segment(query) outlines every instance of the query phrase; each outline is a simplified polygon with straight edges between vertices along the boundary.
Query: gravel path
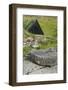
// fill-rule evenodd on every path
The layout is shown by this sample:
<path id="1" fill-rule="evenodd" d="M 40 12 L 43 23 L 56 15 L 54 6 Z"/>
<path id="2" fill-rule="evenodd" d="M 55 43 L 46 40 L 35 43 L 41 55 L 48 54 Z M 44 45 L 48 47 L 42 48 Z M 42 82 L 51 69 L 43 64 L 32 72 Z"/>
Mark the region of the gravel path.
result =
<path id="1" fill-rule="evenodd" d="M 24 75 L 35 74 L 40 74 L 53 73 L 57 73 L 57 65 L 49 67 L 41 66 L 38 65 L 28 60 L 24 60 L 24 66 L 23 64 L 24 69 L 23 67 L 23 73 Z"/>

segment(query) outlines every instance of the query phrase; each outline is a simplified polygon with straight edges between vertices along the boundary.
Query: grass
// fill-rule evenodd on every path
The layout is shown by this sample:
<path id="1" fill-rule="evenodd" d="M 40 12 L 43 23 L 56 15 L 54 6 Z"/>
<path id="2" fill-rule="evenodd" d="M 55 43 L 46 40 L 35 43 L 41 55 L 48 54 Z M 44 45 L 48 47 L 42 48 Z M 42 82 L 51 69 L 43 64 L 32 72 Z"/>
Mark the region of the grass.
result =
<path id="1" fill-rule="evenodd" d="M 39 48 L 35 48 L 38 49 L 45 49 L 51 47 L 56 47 L 57 45 L 57 17 L 55 16 L 34 16 L 24 15 L 24 21 L 23 19 L 24 26 L 23 24 L 24 32 L 24 38 L 31 37 L 35 36 L 34 35 L 28 32 L 28 28 L 31 23 L 31 21 L 36 20 L 37 19 L 43 32 L 44 32 L 44 34 L 43 38 L 42 38 L 40 43 L 39 44 Z M 23 49 L 24 55 L 25 55 L 29 53 L 31 49 L 32 51 L 32 48 L 31 47 L 27 45 L 27 46 L 23 48 L 24 50 Z M 45 40 L 46 37 L 46 42 Z"/>

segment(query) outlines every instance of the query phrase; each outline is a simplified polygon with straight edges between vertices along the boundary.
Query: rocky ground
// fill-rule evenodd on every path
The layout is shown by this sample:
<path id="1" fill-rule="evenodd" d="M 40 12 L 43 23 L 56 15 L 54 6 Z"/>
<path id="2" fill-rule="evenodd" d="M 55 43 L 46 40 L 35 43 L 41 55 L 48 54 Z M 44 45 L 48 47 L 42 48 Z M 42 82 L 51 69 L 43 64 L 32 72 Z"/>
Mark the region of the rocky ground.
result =
<path id="1" fill-rule="evenodd" d="M 29 60 L 24 60 L 24 64 L 23 68 L 24 66 L 23 71 L 24 75 L 35 74 L 42 74 L 53 73 L 57 73 L 57 65 L 49 67 L 47 66 L 41 66 L 34 63 Z"/>

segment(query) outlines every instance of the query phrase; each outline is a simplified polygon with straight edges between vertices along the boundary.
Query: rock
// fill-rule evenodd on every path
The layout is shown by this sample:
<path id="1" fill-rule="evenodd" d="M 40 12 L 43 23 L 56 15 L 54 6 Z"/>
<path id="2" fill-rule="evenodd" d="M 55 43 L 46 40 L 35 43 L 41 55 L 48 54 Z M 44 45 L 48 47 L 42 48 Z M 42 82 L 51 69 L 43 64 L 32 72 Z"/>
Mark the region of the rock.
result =
<path id="1" fill-rule="evenodd" d="M 23 69 L 23 74 L 26 75 L 38 74 L 42 74 L 53 73 L 57 73 L 57 65 L 50 67 L 46 66 L 48 67 L 44 66 L 41 66 L 30 61 L 31 60 L 25 60 L 24 58 L 23 66 L 24 64 Z"/>
<path id="2" fill-rule="evenodd" d="M 47 67 L 40 69 L 34 71 L 29 74 L 44 74 L 53 73 L 57 73 L 57 65 L 54 66 L 49 68 L 50 67 Z"/>
<path id="3" fill-rule="evenodd" d="M 48 48 L 50 49 L 40 50 L 31 51 L 30 55 L 30 59 L 31 61 L 36 63 L 36 64 L 44 66 L 45 65 L 51 65 L 49 66 L 57 65 L 57 49 L 55 48 Z"/>

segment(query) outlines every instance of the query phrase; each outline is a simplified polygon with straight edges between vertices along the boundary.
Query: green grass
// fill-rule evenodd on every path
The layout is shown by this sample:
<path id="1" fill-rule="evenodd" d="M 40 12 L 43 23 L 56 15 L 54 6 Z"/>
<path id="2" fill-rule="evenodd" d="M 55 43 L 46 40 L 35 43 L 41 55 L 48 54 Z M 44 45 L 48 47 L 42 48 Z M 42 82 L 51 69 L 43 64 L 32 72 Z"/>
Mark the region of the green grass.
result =
<path id="1" fill-rule="evenodd" d="M 27 45 L 27 47 L 26 45 L 23 49 L 23 53 L 25 57 L 28 53 L 29 55 L 29 53 L 32 48 L 31 47 Z"/>
<path id="2" fill-rule="evenodd" d="M 33 20 L 37 19 L 43 32 L 44 32 L 44 34 L 43 38 L 42 38 L 40 43 L 39 44 L 39 48 L 36 49 L 45 49 L 51 47 L 56 47 L 57 45 L 57 17 L 53 16 L 32 16 L 24 15 L 24 21 L 23 19 L 24 26 L 23 24 L 24 32 L 24 38 L 31 37 L 35 36 L 34 35 L 30 33 L 29 33 L 27 28 L 28 28 L 32 20 Z M 32 51 L 32 48 L 31 47 L 27 45 L 28 46 L 24 47 L 24 51 L 23 49 L 25 55 L 29 53 L 31 49 Z M 46 37 L 46 41 L 44 40 Z"/>

